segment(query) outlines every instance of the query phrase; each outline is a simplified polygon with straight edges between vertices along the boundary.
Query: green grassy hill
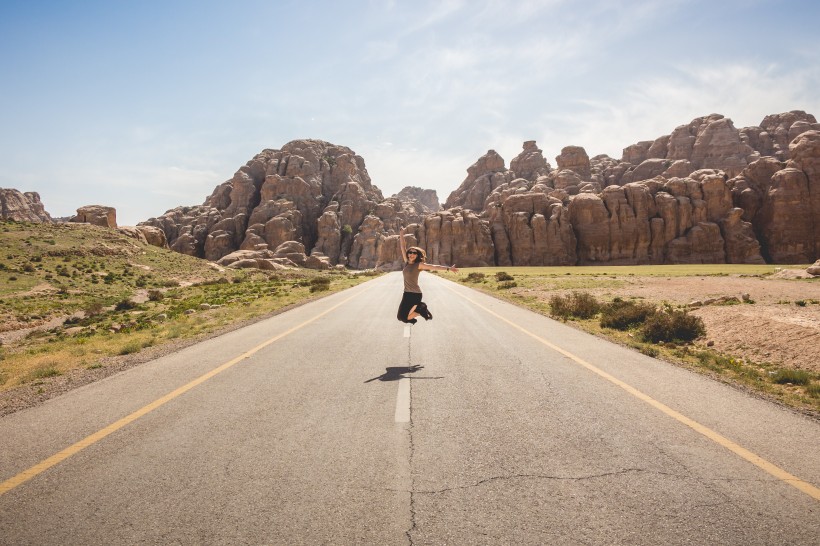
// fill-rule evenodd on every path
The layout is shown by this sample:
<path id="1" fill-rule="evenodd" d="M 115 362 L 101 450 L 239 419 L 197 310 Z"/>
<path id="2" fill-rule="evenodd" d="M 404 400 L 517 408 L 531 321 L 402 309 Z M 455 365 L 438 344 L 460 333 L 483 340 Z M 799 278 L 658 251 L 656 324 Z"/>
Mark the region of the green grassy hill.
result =
<path id="1" fill-rule="evenodd" d="M 41 382 L 74 369 L 104 366 L 109 357 L 129 354 L 176 339 L 206 334 L 230 324 L 261 316 L 314 297 L 317 292 L 342 290 L 368 278 L 343 272 L 323 273 L 310 270 L 291 270 L 277 272 L 220 268 L 209 262 L 145 244 L 113 230 L 82 224 L 35 224 L 0 221 L 0 350 L 0 391 L 24 384 Z"/>

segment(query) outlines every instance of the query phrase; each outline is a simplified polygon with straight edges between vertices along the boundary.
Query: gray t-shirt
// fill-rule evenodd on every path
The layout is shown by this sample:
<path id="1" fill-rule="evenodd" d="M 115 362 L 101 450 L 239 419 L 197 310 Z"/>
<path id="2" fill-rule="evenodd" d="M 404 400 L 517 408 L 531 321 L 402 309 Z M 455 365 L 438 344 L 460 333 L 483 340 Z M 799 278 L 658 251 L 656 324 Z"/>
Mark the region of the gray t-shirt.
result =
<path id="1" fill-rule="evenodd" d="M 415 262 L 411 263 L 406 263 L 403 268 L 404 292 L 422 293 L 422 292 L 418 284 L 418 280 L 420 272 L 419 266 L 420 262 Z"/>

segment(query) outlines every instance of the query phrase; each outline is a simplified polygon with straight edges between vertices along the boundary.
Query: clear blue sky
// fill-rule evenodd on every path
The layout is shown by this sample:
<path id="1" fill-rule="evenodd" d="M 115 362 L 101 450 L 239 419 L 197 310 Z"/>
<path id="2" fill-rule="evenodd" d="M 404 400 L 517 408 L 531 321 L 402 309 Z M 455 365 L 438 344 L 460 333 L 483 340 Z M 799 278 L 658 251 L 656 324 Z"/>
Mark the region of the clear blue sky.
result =
<path id="1" fill-rule="evenodd" d="M 562 146 L 583 145 L 590 156 L 605 153 L 617 158 L 628 144 L 661 136 L 703 114 L 722 113 L 740 127 L 759 124 L 765 115 L 801 108 L 820 118 L 820 3 L 813 1 L 719 0 L 579 1 L 559 0 L 255 1 L 243 0 L 45 1 L 2 0 L 0 14 L 0 187 L 39 192 L 49 213 L 65 217 L 86 203 L 116 206 L 120 225 L 132 225 L 179 205 L 200 204 L 211 191 L 263 148 L 279 148 L 294 138 L 317 138 L 350 147 L 364 157 L 373 182 L 388 196 L 409 185 L 436 189 L 442 202 L 464 179 L 466 168 L 489 149 L 496 149 L 509 164 L 525 140 L 536 140 L 553 167 Z"/>

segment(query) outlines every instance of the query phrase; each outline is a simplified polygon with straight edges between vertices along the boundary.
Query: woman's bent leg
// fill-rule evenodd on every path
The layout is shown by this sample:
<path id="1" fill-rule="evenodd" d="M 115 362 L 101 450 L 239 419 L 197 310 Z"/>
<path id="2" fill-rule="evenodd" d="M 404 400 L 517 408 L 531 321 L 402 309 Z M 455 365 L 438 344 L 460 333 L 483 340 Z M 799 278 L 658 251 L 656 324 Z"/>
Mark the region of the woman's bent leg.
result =
<path id="1" fill-rule="evenodd" d="M 420 293 L 408 292 L 404 292 L 397 314 L 397 319 L 402 322 L 406 323 L 414 319 L 419 313 L 415 313 L 416 307 L 421 300 L 422 295 Z"/>

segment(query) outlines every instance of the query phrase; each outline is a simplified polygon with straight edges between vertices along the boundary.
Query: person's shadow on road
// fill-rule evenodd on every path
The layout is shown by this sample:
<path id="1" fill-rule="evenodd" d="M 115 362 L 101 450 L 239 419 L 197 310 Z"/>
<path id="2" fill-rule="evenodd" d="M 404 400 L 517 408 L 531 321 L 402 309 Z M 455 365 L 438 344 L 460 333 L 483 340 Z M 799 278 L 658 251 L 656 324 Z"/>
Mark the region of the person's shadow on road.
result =
<path id="1" fill-rule="evenodd" d="M 444 377 L 407 377 L 403 374 L 412 374 L 424 368 L 422 365 L 414 365 L 407 367 L 387 367 L 385 373 L 379 376 L 369 379 L 363 383 L 367 383 L 378 380 L 383 382 L 392 381 L 397 381 L 403 378 L 414 379 L 440 379 Z"/>

